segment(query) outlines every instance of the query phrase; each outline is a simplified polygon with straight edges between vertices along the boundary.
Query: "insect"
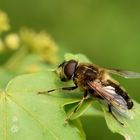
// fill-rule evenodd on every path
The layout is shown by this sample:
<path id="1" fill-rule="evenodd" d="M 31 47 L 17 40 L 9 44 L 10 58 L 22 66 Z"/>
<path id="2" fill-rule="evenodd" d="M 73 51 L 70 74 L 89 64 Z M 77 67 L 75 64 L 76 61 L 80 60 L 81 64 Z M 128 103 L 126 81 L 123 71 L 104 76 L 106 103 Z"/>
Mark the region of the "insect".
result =
<path id="1" fill-rule="evenodd" d="M 71 87 L 63 87 L 59 89 L 66 90 L 73 90 L 77 88 L 81 88 L 79 89 L 84 93 L 83 97 L 79 102 L 72 113 L 69 117 L 78 110 L 84 101 L 88 96 L 93 97 L 97 99 L 107 105 L 108 109 L 108 110 L 117 121 L 122 125 L 124 124 L 118 120 L 115 114 L 115 112 L 116 112 L 123 116 L 128 117 L 129 115 L 129 110 L 133 108 L 134 104 L 131 98 L 127 93 L 115 80 L 110 77 L 109 73 L 116 74 L 122 76 L 126 78 L 140 78 L 140 73 L 138 73 L 116 69 L 108 69 L 102 68 L 94 64 L 86 63 L 78 63 L 78 61 L 74 60 L 68 60 L 70 61 L 65 61 L 61 64 L 59 65 L 60 71 L 60 77 L 61 81 L 68 82 L 66 81 L 73 80 L 75 86 Z M 53 89 L 46 92 L 51 92 L 56 90 L 58 89 Z M 43 93 L 45 92 L 41 92 L 39 93 Z"/>

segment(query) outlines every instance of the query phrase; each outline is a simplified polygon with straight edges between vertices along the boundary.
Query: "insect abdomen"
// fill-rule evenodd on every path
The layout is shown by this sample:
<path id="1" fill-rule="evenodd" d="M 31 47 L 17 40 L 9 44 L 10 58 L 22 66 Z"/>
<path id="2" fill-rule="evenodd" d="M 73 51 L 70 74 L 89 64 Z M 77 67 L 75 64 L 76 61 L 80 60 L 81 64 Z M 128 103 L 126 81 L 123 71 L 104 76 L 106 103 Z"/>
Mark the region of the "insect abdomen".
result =
<path id="1" fill-rule="evenodd" d="M 127 104 L 128 109 L 131 109 L 133 106 L 133 102 L 129 96 L 126 92 L 127 91 L 125 91 L 118 85 L 110 81 L 109 80 L 109 84 L 115 88 L 115 92 L 118 94 L 123 97 Z"/>

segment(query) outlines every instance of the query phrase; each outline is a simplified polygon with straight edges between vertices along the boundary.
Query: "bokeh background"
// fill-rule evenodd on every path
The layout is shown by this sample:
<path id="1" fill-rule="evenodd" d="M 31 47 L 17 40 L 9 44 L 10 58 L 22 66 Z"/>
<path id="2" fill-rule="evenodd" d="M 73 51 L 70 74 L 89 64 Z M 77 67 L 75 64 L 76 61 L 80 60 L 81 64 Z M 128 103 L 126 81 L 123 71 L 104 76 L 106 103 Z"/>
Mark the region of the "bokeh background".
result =
<path id="1" fill-rule="evenodd" d="M 69 1 L 65 0 L 27 0 L 0 0 L 0 9 L 5 11 L 9 16 L 13 31 L 18 31 L 20 27 L 29 27 L 38 31 L 39 30 L 44 29 L 48 31 L 58 44 L 60 48 L 65 48 L 68 52 L 77 53 L 83 53 L 89 57 L 93 62 L 99 65 L 106 67 L 120 68 L 129 70 L 138 71 L 140 72 L 140 6 L 140 1 L 136 0 L 131 1 L 127 0 L 110 1 L 98 0 L 73 0 Z M 102 140 L 106 139 L 123 140 L 123 137 L 116 134 L 111 133 L 105 125 L 105 121 L 101 118 L 90 116 L 86 117 L 82 117 L 83 126 L 87 135 L 87 140 Z M 115 76 L 127 90 L 134 99 L 140 102 L 140 91 L 139 87 L 140 79 L 133 80 L 129 80 L 121 78 Z"/>

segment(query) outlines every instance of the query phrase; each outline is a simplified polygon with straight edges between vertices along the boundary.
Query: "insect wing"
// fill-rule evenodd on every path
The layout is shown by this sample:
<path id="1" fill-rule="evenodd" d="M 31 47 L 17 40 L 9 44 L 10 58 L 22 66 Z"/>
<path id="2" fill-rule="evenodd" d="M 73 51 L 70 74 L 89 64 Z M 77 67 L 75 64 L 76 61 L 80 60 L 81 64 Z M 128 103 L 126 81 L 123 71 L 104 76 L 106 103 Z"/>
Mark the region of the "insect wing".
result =
<path id="1" fill-rule="evenodd" d="M 135 72 L 131 71 L 122 70 L 118 69 L 107 69 L 108 71 L 109 72 L 113 74 L 115 74 L 121 76 L 125 78 L 140 78 L 140 73 Z"/>
<path id="2" fill-rule="evenodd" d="M 92 82 L 88 82 L 88 85 L 93 89 L 104 99 L 105 99 L 105 102 L 108 102 L 106 103 L 112 105 L 113 111 L 114 109 L 116 113 L 117 112 L 122 115 L 126 117 L 129 117 L 130 116 L 129 113 L 126 101 L 125 102 L 124 98 L 116 93 L 114 87 L 110 86 L 102 86 L 101 83 Z"/>

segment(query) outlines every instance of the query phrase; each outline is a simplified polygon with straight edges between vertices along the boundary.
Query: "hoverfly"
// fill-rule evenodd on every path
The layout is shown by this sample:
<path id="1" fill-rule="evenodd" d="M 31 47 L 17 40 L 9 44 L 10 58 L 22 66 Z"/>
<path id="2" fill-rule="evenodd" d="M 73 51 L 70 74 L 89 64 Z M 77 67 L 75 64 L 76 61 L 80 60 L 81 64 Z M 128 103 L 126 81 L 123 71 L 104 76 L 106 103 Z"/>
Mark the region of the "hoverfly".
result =
<path id="1" fill-rule="evenodd" d="M 140 78 L 140 73 L 138 73 L 116 69 L 107 69 L 96 66 L 98 65 L 87 63 L 78 63 L 78 61 L 74 60 L 68 60 L 70 61 L 65 61 L 61 64 L 59 65 L 60 71 L 60 79 L 65 82 L 71 80 L 74 82 L 75 86 L 71 87 L 64 87 L 60 89 L 65 90 L 73 90 L 77 88 L 81 88 L 79 89 L 84 93 L 83 97 L 77 105 L 72 113 L 74 113 L 79 109 L 81 105 L 88 96 L 93 97 L 106 104 L 108 108 L 108 110 L 112 115 L 119 123 L 123 125 L 123 123 L 118 120 L 114 112 L 116 112 L 123 116 L 124 116 L 128 117 L 129 113 L 128 114 L 128 110 L 133 108 L 134 105 L 132 100 L 125 90 L 115 81 L 110 77 L 109 73 L 116 74 L 122 76 L 126 78 Z M 58 89 L 53 89 L 46 92 L 51 92 L 56 90 Z M 41 92 L 39 93 L 43 93 L 45 92 Z"/>

